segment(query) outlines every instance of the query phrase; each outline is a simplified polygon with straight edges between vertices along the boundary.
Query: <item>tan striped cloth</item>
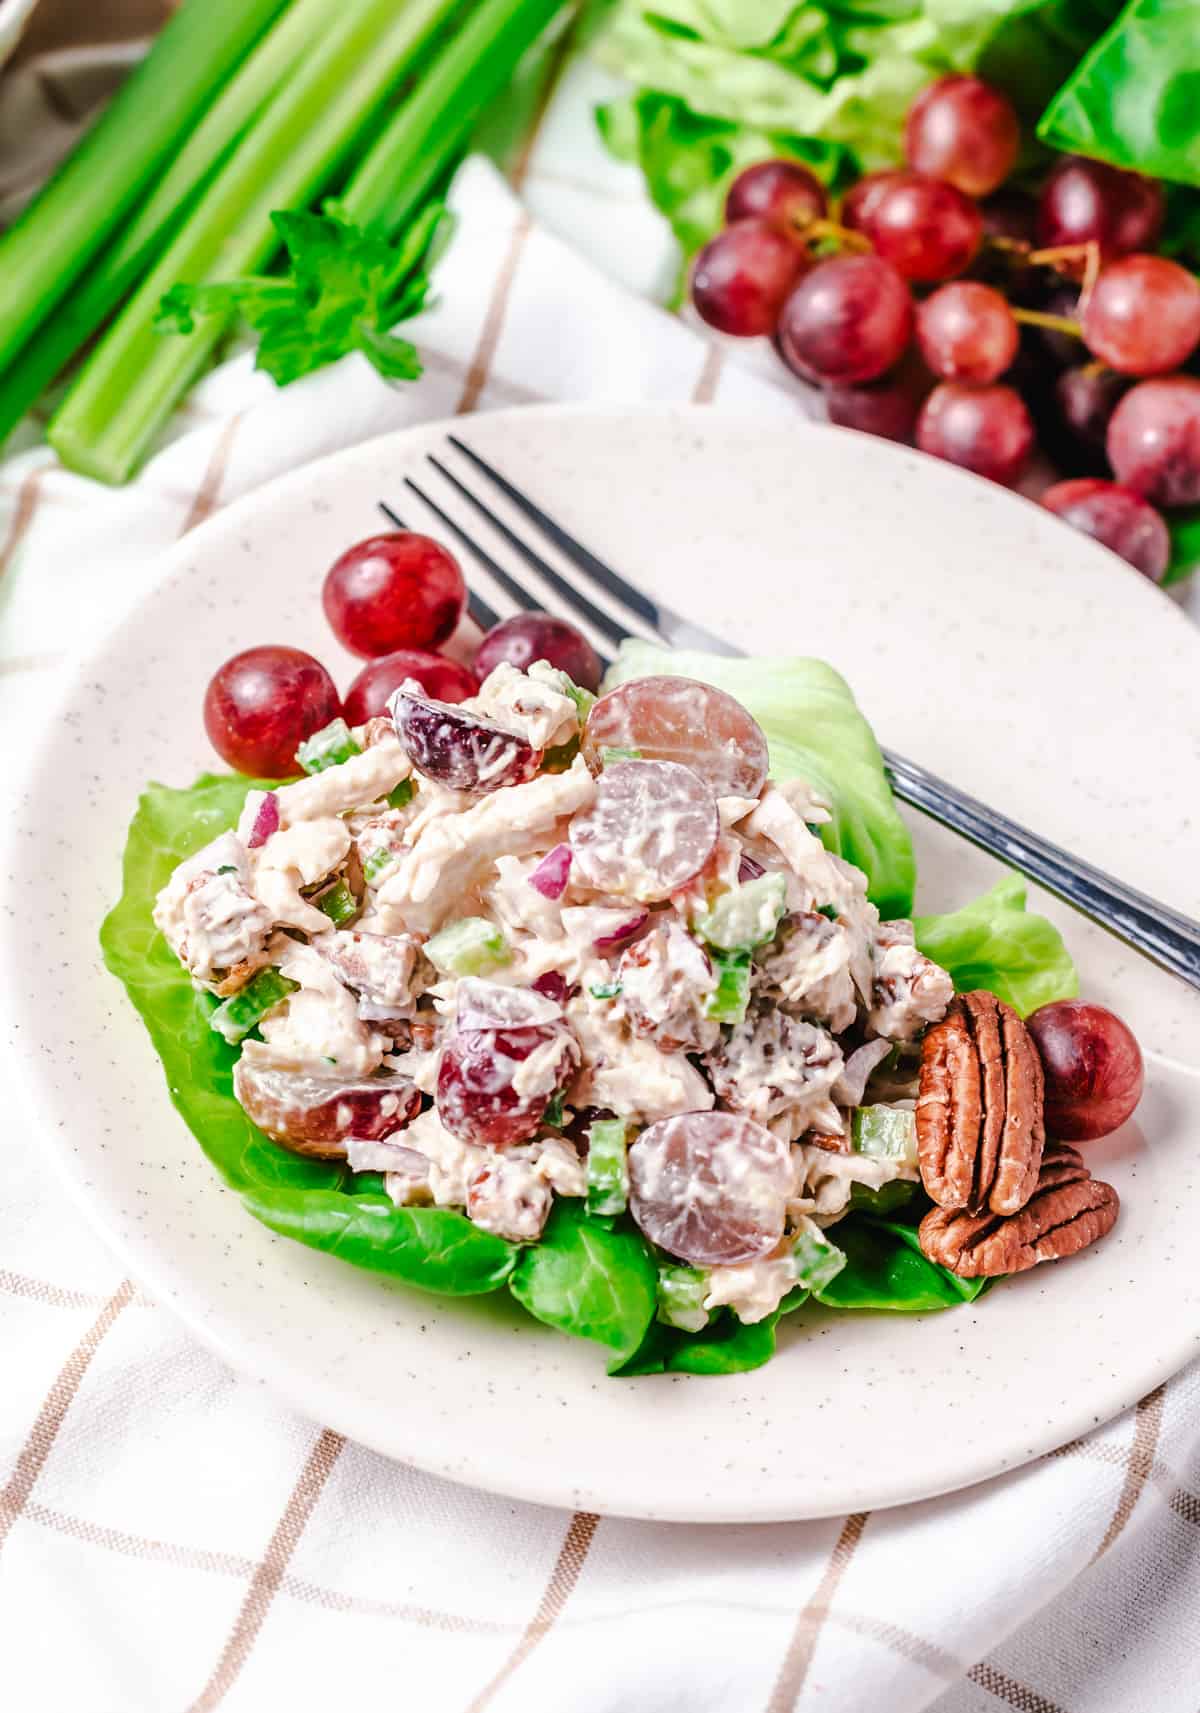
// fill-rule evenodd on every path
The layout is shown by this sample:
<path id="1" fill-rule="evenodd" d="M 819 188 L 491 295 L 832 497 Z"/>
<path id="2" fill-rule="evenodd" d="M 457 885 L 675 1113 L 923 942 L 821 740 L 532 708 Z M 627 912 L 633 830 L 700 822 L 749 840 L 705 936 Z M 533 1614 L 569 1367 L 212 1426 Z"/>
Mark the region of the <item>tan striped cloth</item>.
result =
<path id="1" fill-rule="evenodd" d="M 1129 1416 L 1029 1468 L 966 1494 L 886 1513 L 757 1528 L 683 1528 L 605 1520 L 502 1501 L 396 1466 L 279 1406 L 253 1381 L 231 1373 L 138 1290 L 59 1192 L 39 1157 L 36 1125 L 6 1112 L 0 1120 L 0 1707 L 39 1713 L 312 1713 L 387 1705 L 429 1713 L 910 1713 L 936 1704 L 941 1713 L 1193 1713 L 1200 1698 L 1200 1377 L 1194 1369 L 1151 1394 Z M 430 372 L 418 389 L 388 390 L 354 360 L 280 395 L 237 358 L 200 387 L 166 445 L 132 489 L 113 495 L 63 473 L 36 444 L 0 470 L 0 720 L 14 750 L 47 714 L 69 650 L 89 642 L 150 577 L 153 553 L 221 506 L 302 460 L 421 418 L 543 399 L 703 400 L 789 415 L 796 396 L 729 362 L 688 329 L 619 290 L 539 227 L 486 167 L 473 162 L 456 186 L 462 226 L 440 277 L 442 304 L 419 329 Z M 606 264 L 668 265 L 628 180 L 599 168 L 578 122 L 547 116 L 522 161 L 529 200 Z"/>

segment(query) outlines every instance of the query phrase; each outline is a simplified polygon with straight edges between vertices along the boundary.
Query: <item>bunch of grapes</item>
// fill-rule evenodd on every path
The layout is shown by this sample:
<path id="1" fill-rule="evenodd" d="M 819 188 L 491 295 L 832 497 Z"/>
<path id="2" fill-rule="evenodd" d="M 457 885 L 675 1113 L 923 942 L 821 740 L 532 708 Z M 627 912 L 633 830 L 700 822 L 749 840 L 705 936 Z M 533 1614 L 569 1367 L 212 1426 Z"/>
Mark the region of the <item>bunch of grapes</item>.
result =
<path id="1" fill-rule="evenodd" d="M 1122 556 L 1155 582 L 1167 571 L 1171 541 L 1161 510 L 1200 503 L 1200 374 L 1200 279 L 1155 249 L 1163 223 L 1164 195 L 1156 182 L 1082 157 L 1063 157 L 1035 197 L 1006 184 L 1020 149 L 1019 119 L 1005 96 L 978 78 L 956 74 L 934 82 L 917 97 L 904 124 L 905 168 L 870 173 L 850 189 L 834 212 L 816 176 L 794 160 L 766 160 L 741 171 L 728 192 L 724 228 L 698 255 L 691 276 L 691 300 L 705 322 L 729 336 L 770 337 L 781 360 L 795 375 L 822 388 L 830 421 L 900 441 L 1011 487 L 1026 474 L 1037 443 L 1070 476 L 1041 495 L 1047 508 Z"/>

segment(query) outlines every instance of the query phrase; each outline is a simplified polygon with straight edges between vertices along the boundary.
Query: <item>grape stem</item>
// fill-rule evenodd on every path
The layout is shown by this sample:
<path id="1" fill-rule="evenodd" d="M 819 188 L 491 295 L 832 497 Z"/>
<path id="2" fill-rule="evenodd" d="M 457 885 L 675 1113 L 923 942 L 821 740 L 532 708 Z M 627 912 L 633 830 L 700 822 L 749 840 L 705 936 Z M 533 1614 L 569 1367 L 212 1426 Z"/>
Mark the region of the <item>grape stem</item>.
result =
<path id="1" fill-rule="evenodd" d="M 1015 321 L 1061 332 L 1079 338 L 1083 337 L 1080 323 L 1073 319 L 1052 314 L 1011 306 L 1011 313 Z"/>
<path id="2" fill-rule="evenodd" d="M 1084 243 L 1058 246 L 1030 252 L 1027 258 L 1030 264 L 1037 266 L 1048 266 L 1062 272 L 1074 274 L 1070 267 L 1065 268 L 1061 265 L 1083 263 L 1080 302 L 1080 309 L 1084 308 L 1099 276 L 1101 261 L 1099 245 L 1095 239 Z"/>
<path id="3" fill-rule="evenodd" d="M 797 230 L 806 243 L 818 242 L 824 239 L 832 240 L 844 248 L 859 252 L 870 252 L 874 248 L 866 236 L 831 219 L 817 218 L 806 223 Z"/>

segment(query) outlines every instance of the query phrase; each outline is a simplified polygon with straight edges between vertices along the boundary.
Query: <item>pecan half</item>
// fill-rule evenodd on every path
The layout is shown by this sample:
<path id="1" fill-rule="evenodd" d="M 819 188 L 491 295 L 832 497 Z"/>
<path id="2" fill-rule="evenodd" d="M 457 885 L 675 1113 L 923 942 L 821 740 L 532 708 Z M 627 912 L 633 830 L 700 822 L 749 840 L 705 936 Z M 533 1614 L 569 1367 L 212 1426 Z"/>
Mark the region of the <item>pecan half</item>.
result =
<path id="1" fill-rule="evenodd" d="M 990 993 L 978 991 L 956 997 L 942 1022 L 929 1029 L 923 1044 L 916 1118 L 919 1161 L 924 1189 L 941 1208 L 977 1212 L 986 1207 L 999 1216 L 1015 1214 L 1026 1204 L 1037 1183 L 1045 1143 L 1043 1070 L 1035 1045 L 1017 1013 Z"/>
<path id="2" fill-rule="evenodd" d="M 1024 1271 L 1044 1261 L 1064 1258 L 1090 1245 L 1111 1230 L 1119 1213 L 1119 1196 L 1112 1186 L 1092 1178 L 1078 1151 L 1068 1145 L 1052 1142 L 1046 1147 L 1036 1189 L 1025 1207 L 1014 1216 L 1000 1217 L 991 1212 L 973 1213 L 937 1207 L 923 1218 L 918 1232 L 922 1253 L 962 1278 L 993 1277 Z"/>

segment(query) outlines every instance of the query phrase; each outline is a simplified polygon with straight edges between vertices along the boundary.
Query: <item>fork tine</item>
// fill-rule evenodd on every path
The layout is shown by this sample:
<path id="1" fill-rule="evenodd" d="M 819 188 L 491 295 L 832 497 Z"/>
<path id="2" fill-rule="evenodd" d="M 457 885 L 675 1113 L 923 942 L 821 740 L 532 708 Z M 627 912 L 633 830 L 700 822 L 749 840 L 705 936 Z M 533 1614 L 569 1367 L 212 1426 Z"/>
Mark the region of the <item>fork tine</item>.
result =
<path id="1" fill-rule="evenodd" d="M 541 611 L 539 602 L 513 579 L 503 567 L 410 477 L 405 477 L 405 483 L 428 508 L 524 611 Z"/>
<path id="2" fill-rule="evenodd" d="M 432 454 L 427 454 L 428 461 L 480 515 L 484 517 L 539 576 L 543 578 L 576 612 L 617 646 L 632 635 L 630 631 L 593 603 L 550 565 L 438 459 Z"/>
<path id="3" fill-rule="evenodd" d="M 408 527 L 403 520 L 387 502 L 381 500 L 376 502 L 378 509 L 383 515 L 396 529 L 405 531 Z"/>

